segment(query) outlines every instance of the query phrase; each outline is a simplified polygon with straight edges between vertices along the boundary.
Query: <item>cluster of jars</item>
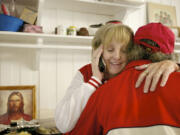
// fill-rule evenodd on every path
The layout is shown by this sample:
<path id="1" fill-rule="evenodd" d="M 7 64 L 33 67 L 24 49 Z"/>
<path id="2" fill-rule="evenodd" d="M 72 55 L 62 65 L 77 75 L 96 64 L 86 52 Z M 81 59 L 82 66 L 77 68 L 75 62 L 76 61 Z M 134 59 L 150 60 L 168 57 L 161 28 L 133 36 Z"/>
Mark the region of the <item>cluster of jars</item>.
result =
<path id="1" fill-rule="evenodd" d="M 56 31 L 55 33 L 59 35 L 67 35 L 76 36 L 77 34 L 77 28 L 74 26 L 70 26 L 67 28 L 62 25 L 60 25 L 56 28 L 55 32 Z"/>

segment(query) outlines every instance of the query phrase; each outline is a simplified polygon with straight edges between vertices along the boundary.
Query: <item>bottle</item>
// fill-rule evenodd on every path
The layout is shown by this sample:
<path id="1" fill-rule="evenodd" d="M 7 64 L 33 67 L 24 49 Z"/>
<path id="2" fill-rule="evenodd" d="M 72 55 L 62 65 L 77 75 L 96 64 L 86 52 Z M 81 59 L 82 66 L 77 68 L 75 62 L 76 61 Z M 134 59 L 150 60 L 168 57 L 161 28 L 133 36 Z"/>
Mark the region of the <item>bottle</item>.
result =
<path id="1" fill-rule="evenodd" d="M 74 26 L 70 26 L 67 31 L 67 35 L 76 36 L 77 34 L 76 27 Z"/>
<path id="2" fill-rule="evenodd" d="M 67 31 L 65 26 L 61 25 L 57 26 L 57 34 L 60 35 L 67 35 Z"/>
<path id="3" fill-rule="evenodd" d="M 10 15 L 16 17 L 17 17 L 17 12 L 16 7 L 15 0 L 8 0 L 9 4 L 9 8 L 8 6 L 10 14 Z"/>

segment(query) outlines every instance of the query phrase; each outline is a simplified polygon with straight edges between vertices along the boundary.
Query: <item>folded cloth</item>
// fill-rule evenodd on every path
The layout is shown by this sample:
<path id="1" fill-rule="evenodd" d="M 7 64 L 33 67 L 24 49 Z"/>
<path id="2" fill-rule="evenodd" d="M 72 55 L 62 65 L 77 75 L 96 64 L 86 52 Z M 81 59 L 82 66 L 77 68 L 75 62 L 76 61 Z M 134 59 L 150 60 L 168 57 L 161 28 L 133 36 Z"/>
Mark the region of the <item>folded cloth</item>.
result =
<path id="1" fill-rule="evenodd" d="M 40 26 L 29 24 L 25 24 L 23 28 L 23 32 L 34 33 L 43 33 L 42 28 L 42 26 Z"/>

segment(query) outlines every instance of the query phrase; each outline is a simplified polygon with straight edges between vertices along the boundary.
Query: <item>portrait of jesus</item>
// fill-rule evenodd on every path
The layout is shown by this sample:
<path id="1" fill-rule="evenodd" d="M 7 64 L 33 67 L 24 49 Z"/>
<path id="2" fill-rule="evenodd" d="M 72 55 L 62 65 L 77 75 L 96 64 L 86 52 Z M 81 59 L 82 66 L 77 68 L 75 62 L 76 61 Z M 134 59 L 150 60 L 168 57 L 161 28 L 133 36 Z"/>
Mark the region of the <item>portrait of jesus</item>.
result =
<path id="1" fill-rule="evenodd" d="M 33 114 L 33 103 L 32 94 L 33 96 L 32 90 L 12 90 L 9 91 L 5 90 L 0 90 L 0 108 L 2 108 L 0 111 L 0 124 L 3 124 L 8 125 L 12 122 L 15 122 L 23 120 L 28 121 L 32 120 L 34 115 Z"/>

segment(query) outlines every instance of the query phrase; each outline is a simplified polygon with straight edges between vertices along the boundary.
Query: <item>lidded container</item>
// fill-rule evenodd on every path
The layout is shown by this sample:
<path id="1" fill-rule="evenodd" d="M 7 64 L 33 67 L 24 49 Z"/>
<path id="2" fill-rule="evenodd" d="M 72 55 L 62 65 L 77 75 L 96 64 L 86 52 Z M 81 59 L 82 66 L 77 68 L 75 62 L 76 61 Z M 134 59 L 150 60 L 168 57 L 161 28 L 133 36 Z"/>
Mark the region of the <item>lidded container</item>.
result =
<path id="1" fill-rule="evenodd" d="M 59 25 L 58 27 L 57 25 L 56 32 L 58 35 L 67 35 L 67 30 L 65 26 L 61 25 Z"/>
<path id="2" fill-rule="evenodd" d="M 8 0 L 9 6 L 8 5 L 9 11 L 11 16 L 17 17 L 17 14 L 16 3 L 15 4 L 16 0 Z"/>
<path id="3" fill-rule="evenodd" d="M 77 35 L 77 31 L 75 26 L 69 26 L 69 28 L 67 30 L 67 35 L 76 36 Z"/>

